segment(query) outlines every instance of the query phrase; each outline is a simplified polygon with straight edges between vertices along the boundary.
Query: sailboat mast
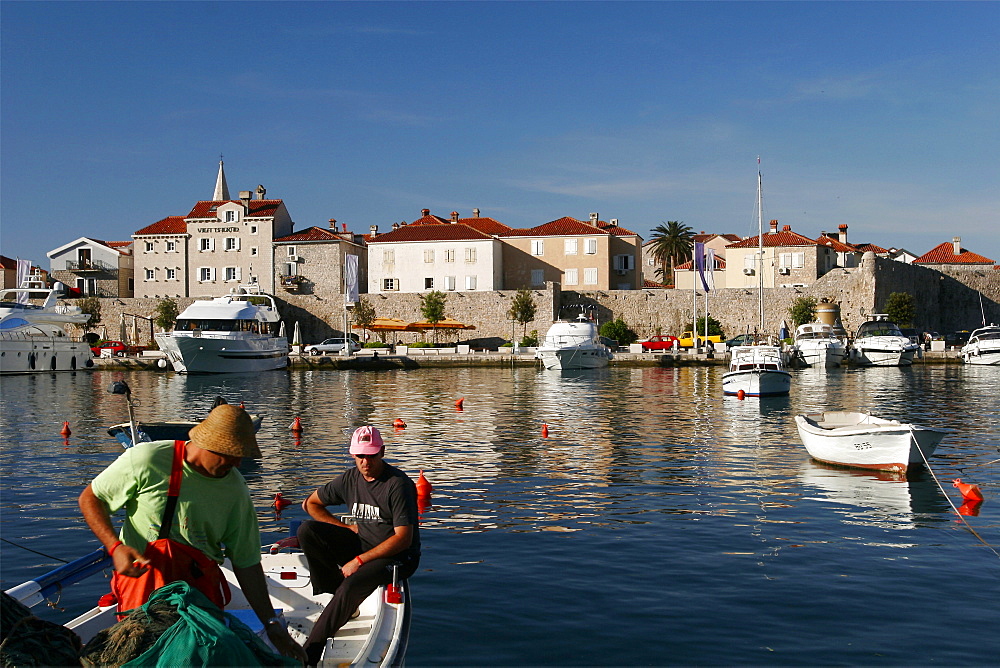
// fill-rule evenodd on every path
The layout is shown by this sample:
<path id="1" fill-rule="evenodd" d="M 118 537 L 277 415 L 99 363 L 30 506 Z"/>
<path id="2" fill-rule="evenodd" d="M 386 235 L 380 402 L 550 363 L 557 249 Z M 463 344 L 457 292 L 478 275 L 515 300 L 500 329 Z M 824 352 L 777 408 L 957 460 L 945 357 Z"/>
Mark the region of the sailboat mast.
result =
<path id="1" fill-rule="evenodd" d="M 763 288 L 764 251 L 763 238 L 762 187 L 762 176 L 759 168 L 758 171 L 758 200 L 757 204 L 758 214 L 758 225 L 759 231 L 758 235 L 759 249 L 758 291 L 760 334 L 763 335 L 764 329 L 764 311 Z M 760 160 L 758 156 L 758 165 L 760 164 Z"/>

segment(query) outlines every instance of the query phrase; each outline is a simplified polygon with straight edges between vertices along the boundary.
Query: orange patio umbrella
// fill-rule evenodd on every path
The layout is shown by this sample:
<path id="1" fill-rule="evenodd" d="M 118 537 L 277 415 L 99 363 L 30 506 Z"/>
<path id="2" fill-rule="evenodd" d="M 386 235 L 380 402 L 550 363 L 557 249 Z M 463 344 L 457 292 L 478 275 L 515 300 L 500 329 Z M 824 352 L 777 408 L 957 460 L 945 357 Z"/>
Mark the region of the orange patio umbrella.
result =
<path id="1" fill-rule="evenodd" d="M 476 326 L 465 324 L 451 318 L 446 318 L 436 323 L 432 323 L 428 321 L 423 321 L 408 323 L 412 331 L 421 331 L 438 329 L 459 330 L 476 330 Z"/>
<path id="2" fill-rule="evenodd" d="M 419 331 L 411 328 L 409 323 L 400 319 L 381 317 L 377 317 L 371 324 L 366 327 L 356 324 L 352 328 L 361 329 L 366 329 L 377 332 L 392 331 Z"/>

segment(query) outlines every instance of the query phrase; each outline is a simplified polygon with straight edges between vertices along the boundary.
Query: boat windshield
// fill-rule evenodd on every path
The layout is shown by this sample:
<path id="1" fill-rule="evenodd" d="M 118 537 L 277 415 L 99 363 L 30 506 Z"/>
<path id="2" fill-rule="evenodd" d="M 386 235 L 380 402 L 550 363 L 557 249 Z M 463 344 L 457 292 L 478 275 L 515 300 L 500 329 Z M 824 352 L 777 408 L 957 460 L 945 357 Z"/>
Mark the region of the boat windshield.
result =
<path id="1" fill-rule="evenodd" d="M 856 338 L 876 336 L 890 336 L 903 337 L 902 333 L 896 324 L 886 321 L 871 321 L 861 325 Z"/>
<path id="2" fill-rule="evenodd" d="M 269 329 L 268 324 L 252 320 L 206 319 L 178 319 L 174 331 L 193 331 L 197 330 L 219 332 L 245 332 L 268 333 Z"/>

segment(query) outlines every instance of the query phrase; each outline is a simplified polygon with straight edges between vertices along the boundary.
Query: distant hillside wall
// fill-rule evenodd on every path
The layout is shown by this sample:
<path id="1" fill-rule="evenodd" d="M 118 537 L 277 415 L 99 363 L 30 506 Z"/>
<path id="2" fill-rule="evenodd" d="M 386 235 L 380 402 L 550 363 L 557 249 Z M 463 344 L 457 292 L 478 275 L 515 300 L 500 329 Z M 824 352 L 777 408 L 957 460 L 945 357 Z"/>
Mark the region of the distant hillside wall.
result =
<path id="1" fill-rule="evenodd" d="M 776 333 L 783 319 L 791 326 L 788 310 L 797 297 L 808 296 L 840 303 L 842 324 L 851 333 L 872 313 L 882 313 L 892 292 L 912 293 L 918 306 L 915 327 L 944 333 L 960 329 L 973 329 L 981 324 L 980 293 L 986 321 L 1000 323 L 1000 271 L 960 269 L 943 272 L 866 255 L 859 267 L 833 270 L 810 286 L 797 288 L 774 288 L 765 291 L 766 330 Z M 559 284 L 548 283 L 545 288 L 532 290 L 537 310 L 536 319 L 523 329 L 543 335 L 556 317 L 574 319 L 581 305 L 593 305 L 599 323 L 621 317 L 641 338 L 660 333 L 677 334 L 691 327 L 692 291 L 665 289 L 576 291 L 561 290 Z M 447 292 L 446 316 L 473 326 L 477 329 L 439 333 L 439 341 L 469 341 L 487 347 L 522 337 L 522 326 L 506 318 L 516 290 L 478 292 Z M 340 296 L 282 294 L 276 295 L 290 340 L 298 321 L 303 345 L 341 334 L 345 314 Z M 740 288 L 713 290 L 708 299 L 709 314 L 720 322 L 727 337 L 754 330 L 758 322 L 757 291 Z M 102 324 L 95 330 L 111 338 L 120 338 L 121 313 L 153 317 L 159 300 L 151 298 L 128 299 L 102 299 Z M 401 319 L 407 322 L 422 320 L 419 294 L 362 294 L 375 307 L 376 316 Z M 389 332 L 387 342 L 433 340 L 431 334 Z M 139 343 L 149 344 L 149 322 L 139 320 Z M 704 293 L 699 293 L 696 304 L 699 316 L 704 313 Z M 180 312 L 194 299 L 177 297 Z M 130 329 L 134 318 L 126 317 Z"/>

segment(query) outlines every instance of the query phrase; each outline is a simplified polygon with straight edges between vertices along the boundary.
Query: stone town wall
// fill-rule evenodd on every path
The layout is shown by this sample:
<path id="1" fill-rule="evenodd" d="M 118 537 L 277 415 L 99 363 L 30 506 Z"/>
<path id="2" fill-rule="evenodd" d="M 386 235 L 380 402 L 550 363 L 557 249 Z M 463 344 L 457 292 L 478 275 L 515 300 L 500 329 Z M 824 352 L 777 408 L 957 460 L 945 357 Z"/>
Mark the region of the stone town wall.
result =
<path id="1" fill-rule="evenodd" d="M 872 313 L 882 312 L 889 295 L 894 292 L 909 292 L 917 301 L 917 327 L 942 332 L 975 328 L 983 319 L 980 308 L 980 292 L 987 322 L 1000 322 L 1000 270 L 956 270 L 946 273 L 867 255 L 858 268 L 835 269 L 806 288 L 772 288 L 765 291 L 766 329 L 776 332 L 784 318 L 791 326 L 788 310 L 796 298 L 807 295 L 840 303 L 842 325 L 851 333 Z M 641 338 L 661 332 L 675 335 L 691 327 L 692 291 L 663 289 L 575 291 L 562 290 L 558 284 L 548 283 L 545 288 L 532 290 L 537 308 L 537 318 L 525 328 L 528 333 L 535 329 L 542 336 L 555 317 L 574 318 L 580 304 L 593 305 L 599 322 L 621 317 Z M 446 316 L 475 326 L 477 330 L 438 334 L 440 341 L 468 341 L 492 348 L 504 341 L 521 338 L 522 328 L 506 318 L 515 290 L 447 293 Z M 316 294 L 280 294 L 276 296 L 291 340 L 295 321 L 299 323 L 304 345 L 341 334 L 345 314 L 339 293 Z M 758 304 L 756 290 L 727 287 L 709 295 L 709 313 L 720 322 L 727 337 L 755 329 L 758 323 Z M 108 338 L 120 338 L 120 313 L 153 316 L 159 299 L 102 299 L 102 323 L 97 330 L 100 334 L 106 328 Z M 377 316 L 398 318 L 407 322 L 421 320 L 420 294 L 404 293 L 363 294 L 375 308 Z M 386 340 L 410 343 L 423 338 L 418 333 L 389 333 Z M 149 324 L 139 320 L 139 343 L 149 343 Z M 177 298 L 178 310 L 183 310 L 193 299 Z M 703 314 L 704 296 L 698 295 L 698 314 Z M 423 339 L 432 340 L 430 332 Z"/>

